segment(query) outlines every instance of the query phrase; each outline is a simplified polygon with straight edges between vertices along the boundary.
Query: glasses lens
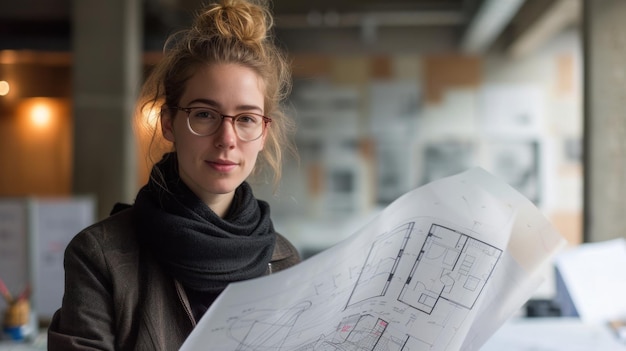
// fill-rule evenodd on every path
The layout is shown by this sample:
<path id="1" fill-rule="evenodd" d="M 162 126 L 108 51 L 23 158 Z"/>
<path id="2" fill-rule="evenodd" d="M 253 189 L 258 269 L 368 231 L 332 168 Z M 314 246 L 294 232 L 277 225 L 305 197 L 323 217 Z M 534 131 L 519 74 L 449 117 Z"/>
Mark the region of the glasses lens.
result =
<path id="1" fill-rule="evenodd" d="M 263 117 L 259 115 L 248 113 L 244 114 L 240 114 L 235 117 L 235 127 L 239 138 L 245 141 L 250 141 L 254 140 L 258 138 L 262 135 L 263 129 Z"/>
<path id="2" fill-rule="evenodd" d="M 216 111 L 209 109 L 195 108 L 191 109 L 188 115 L 189 126 L 192 132 L 198 135 L 202 136 L 211 134 L 215 132 L 219 128 L 221 121 L 221 115 Z"/>
<path id="3" fill-rule="evenodd" d="M 191 108 L 188 114 L 188 126 L 193 133 L 200 136 L 206 136 L 215 133 L 219 129 L 222 122 L 222 116 L 218 111 L 206 108 Z M 252 113 L 243 113 L 232 118 L 237 136 L 244 141 L 250 141 L 258 139 L 262 135 L 264 126 L 263 116 Z"/>

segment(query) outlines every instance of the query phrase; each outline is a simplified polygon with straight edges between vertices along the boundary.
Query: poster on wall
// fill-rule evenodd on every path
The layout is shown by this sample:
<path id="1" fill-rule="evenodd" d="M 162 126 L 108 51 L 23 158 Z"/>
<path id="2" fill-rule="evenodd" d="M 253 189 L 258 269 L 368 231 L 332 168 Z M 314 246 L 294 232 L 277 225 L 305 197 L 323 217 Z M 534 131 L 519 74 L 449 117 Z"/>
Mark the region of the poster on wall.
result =
<path id="1" fill-rule="evenodd" d="M 394 139 L 411 135 L 421 104 L 421 95 L 419 87 L 416 81 L 410 80 L 403 81 L 380 81 L 374 82 L 369 85 L 369 110 L 370 132 L 375 138 L 381 140 Z"/>
<path id="2" fill-rule="evenodd" d="M 294 116 L 298 125 L 297 134 L 298 140 L 318 140 L 332 137 L 354 139 L 359 137 L 360 126 L 361 122 L 360 109 L 361 97 L 359 92 L 356 88 L 336 86 L 322 80 L 310 81 L 296 81 L 291 96 L 291 101 L 294 107 Z"/>
<path id="3" fill-rule="evenodd" d="M 335 218 L 344 216 L 357 215 L 366 211 L 368 206 L 368 200 L 371 187 L 368 182 L 367 163 L 358 151 L 358 145 L 354 143 L 334 143 L 330 142 L 326 145 L 325 158 L 324 198 L 325 216 L 329 218 Z"/>
<path id="4" fill-rule="evenodd" d="M 540 168 L 541 152 L 539 143 L 536 139 L 522 140 L 489 140 L 486 145 L 487 169 L 491 171 L 494 175 L 498 176 L 538 206 L 541 202 L 541 185 Z"/>
<path id="5" fill-rule="evenodd" d="M 384 142 L 380 141 L 376 145 L 376 159 L 377 185 L 376 202 L 380 205 L 387 205 L 412 188 L 413 184 L 411 180 L 412 170 L 412 161 L 411 148 L 405 143 Z"/>
<path id="6" fill-rule="evenodd" d="M 30 205 L 30 218 L 31 238 L 33 245 L 30 259 L 33 269 L 34 305 L 41 320 L 49 320 L 56 310 L 60 307 L 64 290 L 64 274 L 63 261 L 65 248 L 72 238 L 81 230 L 95 222 L 95 200 L 90 197 L 78 197 L 76 198 L 63 198 L 37 199 L 32 201 Z"/>
<path id="7" fill-rule="evenodd" d="M 414 186 L 413 177 L 414 168 L 413 145 L 418 114 L 421 106 L 421 90 L 416 80 L 396 80 L 394 81 L 374 81 L 369 86 L 369 132 L 376 143 L 376 173 L 377 185 L 376 202 L 380 205 L 389 204 Z"/>
<path id="8" fill-rule="evenodd" d="M 423 144 L 422 149 L 422 158 L 419 185 L 426 184 L 444 177 L 459 173 L 475 166 L 477 148 L 474 141 L 460 139 L 458 140 L 449 140 L 435 141 Z"/>
<path id="9" fill-rule="evenodd" d="M 539 86 L 532 84 L 499 84 L 494 83 L 487 84 L 482 88 L 480 93 L 479 118 L 481 128 L 486 134 L 497 135 L 505 134 L 518 135 L 536 135 L 541 133 L 544 107 L 543 92 Z"/>

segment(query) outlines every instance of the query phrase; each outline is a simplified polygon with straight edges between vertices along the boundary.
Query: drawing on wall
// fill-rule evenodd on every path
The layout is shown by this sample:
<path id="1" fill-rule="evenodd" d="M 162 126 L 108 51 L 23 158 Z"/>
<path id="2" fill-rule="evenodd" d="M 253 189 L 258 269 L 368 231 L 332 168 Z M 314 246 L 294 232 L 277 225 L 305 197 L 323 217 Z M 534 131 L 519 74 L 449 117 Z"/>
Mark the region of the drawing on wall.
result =
<path id="1" fill-rule="evenodd" d="M 492 141 L 488 142 L 488 154 L 491 170 L 494 174 L 500 177 L 510 185 L 530 200 L 536 205 L 540 205 L 541 199 L 540 162 L 540 146 L 538 140 L 524 140 Z"/>
<path id="2" fill-rule="evenodd" d="M 575 164 L 577 165 L 581 163 L 582 159 L 583 147 L 581 139 L 577 137 L 567 137 L 563 142 L 563 155 L 564 163 Z"/>
<path id="3" fill-rule="evenodd" d="M 362 120 L 360 112 L 361 94 L 357 89 L 336 85 L 324 80 L 296 80 L 294 84 L 293 90 L 290 98 L 294 108 L 294 113 L 297 120 L 298 128 L 296 137 L 298 143 L 308 140 L 349 140 L 358 139 Z"/>
<path id="4" fill-rule="evenodd" d="M 414 124 L 421 106 L 421 92 L 416 80 L 407 80 L 403 81 L 376 81 L 369 84 L 369 121 L 371 134 L 381 141 L 388 141 L 400 138 L 404 141 L 413 134 Z"/>
<path id="5" fill-rule="evenodd" d="M 377 186 L 376 200 L 378 204 L 387 205 L 414 186 L 410 172 L 413 149 L 409 146 L 414 139 L 418 114 L 421 107 L 421 90 L 416 81 L 407 80 L 405 81 L 376 81 L 369 84 L 368 109 L 369 133 L 376 141 L 376 162 L 375 160 Z"/>
<path id="6" fill-rule="evenodd" d="M 410 161 L 412 150 L 408 149 L 406 143 L 385 141 L 379 141 L 376 145 L 376 156 L 377 188 L 376 199 L 378 204 L 386 205 L 392 202 L 407 191 L 413 186 L 410 176 Z"/>
<path id="7" fill-rule="evenodd" d="M 447 140 L 427 143 L 423 147 L 423 160 L 421 168 L 421 175 L 420 184 L 425 184 L 435 180 L 461 172 L 474 166 L 475 162 L 476 147 L 474 141 L 460 140 Z"/>
<path id="8" fill-rule="evenodd" d="M 482 128 L 485 132 L 497 135 L 504 133 L 515 135 L 537 135 L 541 130 L 541 124 L 543 112 L 543 95 L 540 87 L 532 84 L 495 84 L 491 83 L 484 86 L 481 92 L 481 97 L 480 112 Z"/>

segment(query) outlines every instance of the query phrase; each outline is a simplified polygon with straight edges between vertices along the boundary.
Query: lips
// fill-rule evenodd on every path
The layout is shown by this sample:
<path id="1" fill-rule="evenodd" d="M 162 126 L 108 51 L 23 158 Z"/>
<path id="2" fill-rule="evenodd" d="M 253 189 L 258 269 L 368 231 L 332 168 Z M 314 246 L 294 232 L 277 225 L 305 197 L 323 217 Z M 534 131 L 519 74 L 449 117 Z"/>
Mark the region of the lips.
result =
<path id="1" fill-rule="evenodd" d="M 215 161 L 207 161 L 207 164 L 214 169 L 219 172 L 228 172 L 234 169 L 237 165 L 237 163 L 231 161 L 225 160 L 217 160 Z"/>

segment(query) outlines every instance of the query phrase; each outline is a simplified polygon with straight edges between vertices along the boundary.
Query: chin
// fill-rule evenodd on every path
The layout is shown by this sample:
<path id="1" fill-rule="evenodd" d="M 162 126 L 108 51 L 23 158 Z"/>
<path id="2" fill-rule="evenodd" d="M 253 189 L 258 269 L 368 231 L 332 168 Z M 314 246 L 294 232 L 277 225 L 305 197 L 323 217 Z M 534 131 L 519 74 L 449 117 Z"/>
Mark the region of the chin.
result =
<path id="1" fill-rule="evenodd" d="M 221 195 L 228 194 L 234 192 L 236 189 L 242 182 L 232 182 L 216 181 L 209 184 L 207 184 L 206 188 L 208 192 Z"/>

